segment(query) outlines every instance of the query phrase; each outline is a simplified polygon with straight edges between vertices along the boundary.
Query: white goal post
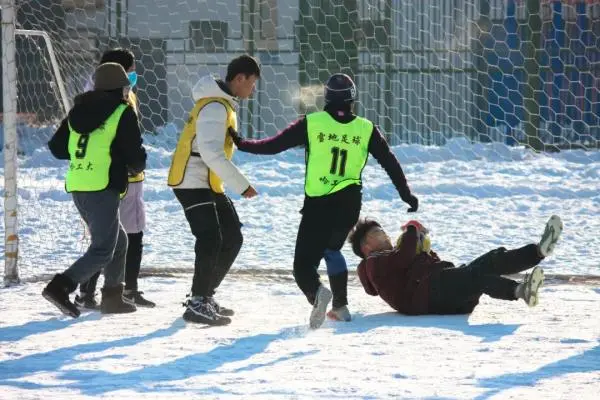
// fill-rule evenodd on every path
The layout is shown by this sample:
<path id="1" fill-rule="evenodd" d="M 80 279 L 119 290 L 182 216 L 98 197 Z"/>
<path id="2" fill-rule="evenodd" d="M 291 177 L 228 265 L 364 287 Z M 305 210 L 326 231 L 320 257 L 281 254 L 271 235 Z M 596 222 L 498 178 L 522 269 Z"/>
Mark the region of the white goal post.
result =
<path id="1" fill-rule="evenodd" d="M 66 114 L 70 108 L 70 103 L 54 50 L 51 39 L 47 32 L 37 30 L 15 29 L 16 24 L 15 17 L 14 0 L 2 0 L 2 22 L 3 112 L 4 134 L 4 190 L 5 246 L 4 250 L 5 264 L 5 272 L 4 277 L 6 285 L 20 282 L 18 263 L 19 238 L 18 231 L 18 201 L 17 197 L 18 183 L 18 160 L 17 156 L 18 140 L 16 127 L 17 111 L 17 70 L 15 56 L 15 37 L 19 35 L 26 37 L 41 37 L 45 43 L 60 96 L 60 102 Z"/>
<path id="2" fill-rule="evenodd" d="M 17 76 L 15 54 L 15 9 L 14 0 L 2 0 L 2 77 L 3 97 L 4 157 L 4 202 L 5 246 L 4 250 L 5 262 L 5 280 L 6 284 L 19 282 L 18 261 L 18 221 L 17 214 L 18 210 L 17 203 L 17 134 L 16 130 L 17 104 Z"/>

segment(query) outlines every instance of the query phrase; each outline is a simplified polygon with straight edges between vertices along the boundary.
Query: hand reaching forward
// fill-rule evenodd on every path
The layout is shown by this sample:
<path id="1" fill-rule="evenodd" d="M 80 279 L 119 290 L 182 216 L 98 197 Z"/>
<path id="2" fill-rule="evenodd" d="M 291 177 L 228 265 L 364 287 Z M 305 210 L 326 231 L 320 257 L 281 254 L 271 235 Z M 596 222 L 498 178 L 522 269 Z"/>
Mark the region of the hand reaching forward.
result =
<path id="1" fill-rule="evenodd" d="M 243 197 L 248 199 L 254 197 L 258 195 L 257 191 L 255 190 L 253 186 L 249 186 L 242 194 Z"/>

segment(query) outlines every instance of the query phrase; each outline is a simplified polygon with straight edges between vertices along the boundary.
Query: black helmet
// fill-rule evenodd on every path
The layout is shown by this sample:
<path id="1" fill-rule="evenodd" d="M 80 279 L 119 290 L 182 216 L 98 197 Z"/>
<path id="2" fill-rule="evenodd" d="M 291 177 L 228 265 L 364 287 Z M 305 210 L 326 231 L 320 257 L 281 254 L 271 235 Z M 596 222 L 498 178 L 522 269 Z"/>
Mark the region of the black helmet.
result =
<path id="1" fill-rule="evenodd" d="M 325 104 L 335 103 L 340 104 L 347 104 L 355 101 L 357 97 L 357 91 L 355 83 L 348 75 L 341 73 L 335 73 L 326 82 L 324 93 Z"/>

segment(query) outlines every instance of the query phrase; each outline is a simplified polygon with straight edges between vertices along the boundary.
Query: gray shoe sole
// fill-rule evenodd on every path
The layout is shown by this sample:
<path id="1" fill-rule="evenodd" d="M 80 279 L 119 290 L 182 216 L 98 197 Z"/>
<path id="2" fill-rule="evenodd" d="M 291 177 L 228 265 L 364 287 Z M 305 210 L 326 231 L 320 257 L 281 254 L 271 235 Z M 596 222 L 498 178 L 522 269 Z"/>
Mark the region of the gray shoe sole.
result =
<path id="1" fill-rule="evenodd" d="M 539 249 L 542 256 L 547 257 L 553 253 L 556 244 L 559 239 L 563 229 L 563 225 L 562 221 L 559 216 L 554 215 L 550 217 L 547 223 L 543 234 L 539 244 Z"/>
<path id="2" fill-rule="evenodd" d="M 330 290 L 322 286 L 321 286 L 317 293 L 317 297 L 310 316 L 309 325 L 311 329 L 318 329 L 323 323 L 326 317 L 326 313 L 329 303 L 332 299 L 332 294 Z"/>
<path id="3" fill-rule="evenodd" d="M 525 300 L 529 307 L 534 307 L 538 304 L 539 300 L 538 293 L 539 288 L 543 285 L 544 281 L 544 274 L 543 270 L 539 267 L 535 267 L 532 271 L 525 283 L 525 292 L 527 295 Z"/>
<path id="4" fill-rule="evenodd" d="M 78 318 L 80 315 L 80 311 L 76 308 L 71 310 L 61 303 L 54 298 L 51 293 L 49 293 L 45 288 L 42 293 L 42 296 L 48 301 L 58 308 L 62 313 L 73 318 Z"/>

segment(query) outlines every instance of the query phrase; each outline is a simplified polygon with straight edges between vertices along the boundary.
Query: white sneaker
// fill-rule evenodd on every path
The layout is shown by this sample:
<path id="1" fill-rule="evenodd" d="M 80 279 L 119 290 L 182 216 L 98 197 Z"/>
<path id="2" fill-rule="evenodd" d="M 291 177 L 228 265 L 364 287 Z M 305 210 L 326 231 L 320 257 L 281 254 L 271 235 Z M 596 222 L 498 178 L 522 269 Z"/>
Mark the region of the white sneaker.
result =
<path id="1" fill-rule="evenodd" d="M 563 228 L 563 224 L 561 218 L 556 215 L 552 215 L 546 224 L 544 232 L 538 246 L 540 254 L 544 257 L 547 257 L 553 253 L 556 244 L 562 232 Z"/>
<path id="2" fill-rule="evenodd" d="M 327 313 L 327 317 L 333 320 L 340 321 L 348 322 L 352 320 L 351 315 L 347 306 L 343 306 L 338 308 L 333 308 Z"/>
<path id="3" fill-rule="evenodd" d="M 328 289 L 322 285 L 320 285 L 315 296 L 315 300 L 311 314 L 309 322 L 310 328 L 315 329 L 319 328 L 323 323 L 325 319 L 328 305 L 332 298 L 332 292 Z"/>
<path id="4" fill-rule="evenodd" d="M 539 301 L 538 292 L 539 288 L 543 285 L 544 279 L 544 273 L 541 268 L 536 266 L 533 269 L 530 274 L 525 275 L 523 282 L 522 296 L 523 300 L 527 303 L 529 307 L 533 307 L 537 305 Z"/>

